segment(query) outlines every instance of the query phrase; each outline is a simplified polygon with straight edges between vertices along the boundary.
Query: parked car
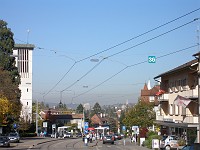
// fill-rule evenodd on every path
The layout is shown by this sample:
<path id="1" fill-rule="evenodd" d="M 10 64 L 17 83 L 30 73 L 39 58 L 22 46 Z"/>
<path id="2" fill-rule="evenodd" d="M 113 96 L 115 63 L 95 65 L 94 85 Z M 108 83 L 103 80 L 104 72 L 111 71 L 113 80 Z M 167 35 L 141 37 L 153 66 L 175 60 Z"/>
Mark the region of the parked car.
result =
<path id="1" fill-rule="evenodd" d="M 114 144 L 114 136 L 110 135 L 106 135 L 104 136 L 103 137 L 103 144 L 108 143 Z"/>
<path id="2" fill-rule="evenodd" d="M 64 138 L 68 138 L 73 137 L 72 133 L 68 132 L 66 133 L 64 133 Z"/>
<path id="3" fill-rule="evenodd" d="M 20 137 L 18 133 L 16 132 L 12 133 L 10 133 L 9 132 L 8 137 L 10 141 L 11 142 L 15 142 L 19 143 L 20 141 Z"/>
<path id="4" fill-rule="evenodd" d="M 82 132 L 81 134 L 80 132 L 76 134 L 76 137 L 82 137 Z"/>
<path id="5" fill-rule="evenodd" d="M 6 147 L 10 147 L 10 141 L 8 137 L 6 136 L 0 136 L 0 146 Z"/>
<path id="6" fill-rule="evenodd" d="M 178 144 L 178 140 L 179 138 L 177 136 L 173 135 L 169 135 L 167 136 L 163 136 L 163 138 L 161 140 L 160 145 L 160 149 L 170 150 L 171 149 L 178 149 L 179 145 Z"/>
<path id="7" fill-rule="evenodd" d="M 119 134 L 115 133 L 114 136 L 115 140 L 121 140 L 122 139 L 121 134 Z"/>
<path id="8" fill-rule="evenodd" d="M 180 150 L 194 150 L 194 145 L 186 145 Z"/>

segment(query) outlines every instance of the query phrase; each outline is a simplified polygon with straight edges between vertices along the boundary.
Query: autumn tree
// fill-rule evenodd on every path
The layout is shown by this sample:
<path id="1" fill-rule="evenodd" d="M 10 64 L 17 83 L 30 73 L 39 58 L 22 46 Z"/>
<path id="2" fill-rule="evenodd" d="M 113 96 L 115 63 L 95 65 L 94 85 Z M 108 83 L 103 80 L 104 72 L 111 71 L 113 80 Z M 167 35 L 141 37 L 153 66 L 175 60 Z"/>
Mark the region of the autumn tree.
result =
<path id="1" fill-rule="evenodd" d="M 0 124 L 8 124 L 9 122 L 10 116 L 11 116 L 15 113 L 12 111 L 13 107 L 12 103 L 10 103 L 10 102 L 6 97 L 2 96 L 0 98 L 0 107 L 1 105 L 0 110 Z"/>
<path id="2" fill-rule="evenodd" d="M 21 109 L 20 96 L 20 92 L 18 86 L 15 84 L 13 84 L 12 79 L 10 76 L 10 75 L 9 71 L 4 70 L 0 69 L 0 98 L 5 99 L 5 98 L 9 101 L 10 107 L 12 104 L 12 110 L 9 111 L 12 111 L 8 113 L 12 114 L 12 118 L 17 121 L 19 118 Z M 4 106 L 2 105 L 0 105 L 0 106 Z M 2 113 L 1 111 L 0 113 Z"/>

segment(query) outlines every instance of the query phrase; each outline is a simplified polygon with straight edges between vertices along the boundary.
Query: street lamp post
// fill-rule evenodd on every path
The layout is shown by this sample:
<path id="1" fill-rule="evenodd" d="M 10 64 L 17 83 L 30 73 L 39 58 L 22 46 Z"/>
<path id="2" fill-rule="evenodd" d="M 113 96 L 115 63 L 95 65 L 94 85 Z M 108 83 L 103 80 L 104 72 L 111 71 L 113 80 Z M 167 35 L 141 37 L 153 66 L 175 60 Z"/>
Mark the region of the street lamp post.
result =
<path id="1" fill-rule="evenodd" d="M 200 143 L 200 52 L 197 52 L 199 53 L 192 55 L 195 56 L 198 60 L 198 73 L 197 71 L 198 79 L 198 120 L 197 135 L 197 143 Z"/>
<path id="2" fill-rule="evenodd" d="M 37 99 L 36 106 L 36 133 L 38 137 L 38 101 Z"/>

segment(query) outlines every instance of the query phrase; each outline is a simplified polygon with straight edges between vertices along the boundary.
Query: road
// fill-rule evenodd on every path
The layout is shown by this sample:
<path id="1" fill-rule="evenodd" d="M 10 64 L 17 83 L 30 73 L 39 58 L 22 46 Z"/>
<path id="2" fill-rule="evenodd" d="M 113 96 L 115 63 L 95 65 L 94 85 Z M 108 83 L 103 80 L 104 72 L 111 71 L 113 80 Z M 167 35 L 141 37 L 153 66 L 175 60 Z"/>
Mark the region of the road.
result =
<path id="1" fill-rule="evenodd" d="M 20 143 L 11 143 L 11 147 L 9 148 L 2 148 L 0 149 L 13 150 L 89 150 L 87 149 L 94 150 L 108 150 L 106 149 L 113 150 L 117 150 L 115 149 L 122 150 L 150 150 L 144 147 L 138 146 L 136 144 L 132 143 L 127 139 L 125 141 L 125 146 L 124 143 L 124 139 L 115 141 L 115 144 L 103 144 L 102 141 L 94 141 L 86 146 L 85 145 L 81 138 L 74 138 L 60 139 L 46 138 L 37 137 L 33 138 L 30 138 L 22 139 Z"/>

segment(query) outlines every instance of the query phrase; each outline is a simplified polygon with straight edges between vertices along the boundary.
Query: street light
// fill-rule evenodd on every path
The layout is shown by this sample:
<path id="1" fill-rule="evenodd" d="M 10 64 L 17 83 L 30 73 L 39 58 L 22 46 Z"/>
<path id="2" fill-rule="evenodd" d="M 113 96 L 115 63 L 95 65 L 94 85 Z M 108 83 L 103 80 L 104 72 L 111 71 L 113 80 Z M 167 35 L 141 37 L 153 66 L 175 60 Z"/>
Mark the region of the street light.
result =
<path id="1" fill-rule="evenodd" d="M 36 133 L 38 137 L 38 100 L 37 98 L 36 105 Z"/>

